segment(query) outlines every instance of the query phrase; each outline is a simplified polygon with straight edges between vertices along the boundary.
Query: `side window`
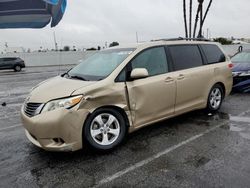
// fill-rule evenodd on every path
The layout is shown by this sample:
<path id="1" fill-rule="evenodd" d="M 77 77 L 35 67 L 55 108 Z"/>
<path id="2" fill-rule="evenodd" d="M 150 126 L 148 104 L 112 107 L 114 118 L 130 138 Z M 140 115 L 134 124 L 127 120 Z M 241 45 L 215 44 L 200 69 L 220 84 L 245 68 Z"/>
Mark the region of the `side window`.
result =
<path id="1" fill-rule="evenodd" d="M 126 80 L 126 69 L 123 69 L 120 73 L 116 79 L 116 82 L 125 82 Z"/>
<path id="2" fill-rule="evenodd" d="M 13 61 L 17 58 L 4 58 L 4 61 Z"/>
<path id="3" fill-rule="evenodd" d="M 131 61 L 131 65 L 132 69 L 139 68 L 146 68 L 149 74 L 149 76 L 152 76 L 167 73 L 168 71 L 168 66 L 167 59 L 164 47 L 154 47 L 156 48 L 151 48 L 144 51 L 138 55 L 135 59 Z"/>
<path id="4" fill-rule="evenodd" d="M 221 62 L 225 62 L 226 58 L 222 51 L 221 51 L 217 45 L 209 44 L 205 44 L 201 45 L 202 49 L 204 52 L 208 62 L 208 64 L 218 63 Z"/>
<path id="5" fill-rule="evenodd" d="M 180 45 L 176 46 L 169 46 L 169 49 L 173 59 L 174 67 L 176 71 L 186 69 L 197 67 L 203 65 L 203 60 L 198 46 L 196 45 Z"/>

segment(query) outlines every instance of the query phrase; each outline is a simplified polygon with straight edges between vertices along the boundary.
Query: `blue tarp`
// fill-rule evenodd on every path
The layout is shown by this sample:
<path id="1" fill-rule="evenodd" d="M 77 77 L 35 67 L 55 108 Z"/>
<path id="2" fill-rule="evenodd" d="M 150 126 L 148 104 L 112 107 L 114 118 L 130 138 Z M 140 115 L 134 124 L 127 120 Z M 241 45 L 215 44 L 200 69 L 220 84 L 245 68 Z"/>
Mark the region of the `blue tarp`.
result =
<path id="1" fill-rule="evenodd" d="M 44 27 L 50 23 L 51 27 L 55 26 L 59 23 L 62 18 L 65 11 L 66 7 L 67 0 L 0 0 L 0 28 L 40 28 Z"/>

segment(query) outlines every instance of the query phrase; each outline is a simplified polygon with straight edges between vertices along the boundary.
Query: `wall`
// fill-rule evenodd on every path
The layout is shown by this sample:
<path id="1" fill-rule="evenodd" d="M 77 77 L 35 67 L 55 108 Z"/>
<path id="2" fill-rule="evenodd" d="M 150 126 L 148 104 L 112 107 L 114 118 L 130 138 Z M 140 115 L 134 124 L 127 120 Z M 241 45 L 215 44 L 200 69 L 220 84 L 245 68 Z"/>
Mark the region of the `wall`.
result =
<path id="1" fill-rule="evenodd" d="M 85 59 L 95 53 L 97 52 L 93 51 L 88 51 L 84 52 L 80 51 L 70 51 L 68 52 L 42 52 L 22 53 L 16 53 L 0 54 L 0 57 L 20 57 L 26 62 L 26 66 L 50 66 L 78 64 L 80 60 Z M 237 53 L 239 46 L 243 46 L 243 49 L 250 49 L 250 44 L 244 44 L 242 45 L 224 45 L 223 47 L 226 53 L 231 56 Z"/>
<path id="2" fill-rule="evenodd" d="M 14 53 L 0 54 L 0 57 L 19 57 L 23 59 L 25 62 L 27 67 L 28 66 L 48 66 L 61 65 L 65 65 L 78 64 L 79 62 L 79 60 L 85 59 L 95 53 L 94 51 L 88 51 L 84 52 L 80 51 L 70 51 L 68 52 L 42 52 L 22 53 Z"/>

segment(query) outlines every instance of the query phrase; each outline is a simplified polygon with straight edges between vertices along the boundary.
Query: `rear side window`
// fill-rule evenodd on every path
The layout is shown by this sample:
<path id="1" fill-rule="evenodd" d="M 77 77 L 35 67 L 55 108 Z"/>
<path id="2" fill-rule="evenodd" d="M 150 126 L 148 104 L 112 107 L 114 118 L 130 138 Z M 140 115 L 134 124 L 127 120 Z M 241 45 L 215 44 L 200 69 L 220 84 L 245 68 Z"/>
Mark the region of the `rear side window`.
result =
<path id="1" fill-rule="evenodd" d="M 163 47 L 154 47 L 156 48 L 151 48 L 146 50 L 141 53 L 134 59 L 131 62 L 132 69 L 139 68 L 146 68 L 149 74 L 149 76 L 152 76 L 167 73 L 168 71 L 167 56 L 166 58 L 165 48 Z"/>
<path id="2" fill-rule="evenodd" d="M 198 46 L 196 45 L 179 45 L 177 46 L 169 46 L 169 49 L 173 60 L 174 66 L 174 68 L 176 71 L 186 69 L 197 67 L 203 65 L 203 60 Z"/>
<path id="3" fill-rule="evenodd" d="M 203 51 L 204 52 L 207 59 L 207 63 L 210 64 L 212 64 L 221 62 L 225 62 L 226 59 L 224 54 L 223 53 L 217 45 L 209 44 L 202 44 L 201 47 Z"/>
<path id="4" fill-rule="evenodd" d="M 15 58 L 4 58 L 4 61 L 15 61 L 17 59 Z"/>

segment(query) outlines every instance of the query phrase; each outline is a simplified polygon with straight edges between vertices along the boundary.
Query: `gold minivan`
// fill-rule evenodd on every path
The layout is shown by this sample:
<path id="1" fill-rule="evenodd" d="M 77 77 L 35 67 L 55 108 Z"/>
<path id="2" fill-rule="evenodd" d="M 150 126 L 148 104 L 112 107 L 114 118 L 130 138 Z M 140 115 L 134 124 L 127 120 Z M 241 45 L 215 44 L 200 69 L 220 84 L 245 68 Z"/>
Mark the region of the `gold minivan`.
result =
<path id="1" fill-rule="evenodd" d="M 100 51 L 96 53 L 69 71 L 61 75 L 45 81 L 32 89 L 21 110 L 22 119 L 28 139 L 37 146 L 50 151 L 76 151 L 87 145 L 94 149 L 103 151 L 112 149 L 121 143 L 127 134 L 148 125 L 197 109 L 206 109 L 210 112 L 214 112 L 219 109 L 224 98 L 231 92 L 232 82 L 231 62 L 217 43 L 198 41 L 189 41 L 179 40 L 173 41 L 162 40 L 122 47 L 116 47 Z"/>

